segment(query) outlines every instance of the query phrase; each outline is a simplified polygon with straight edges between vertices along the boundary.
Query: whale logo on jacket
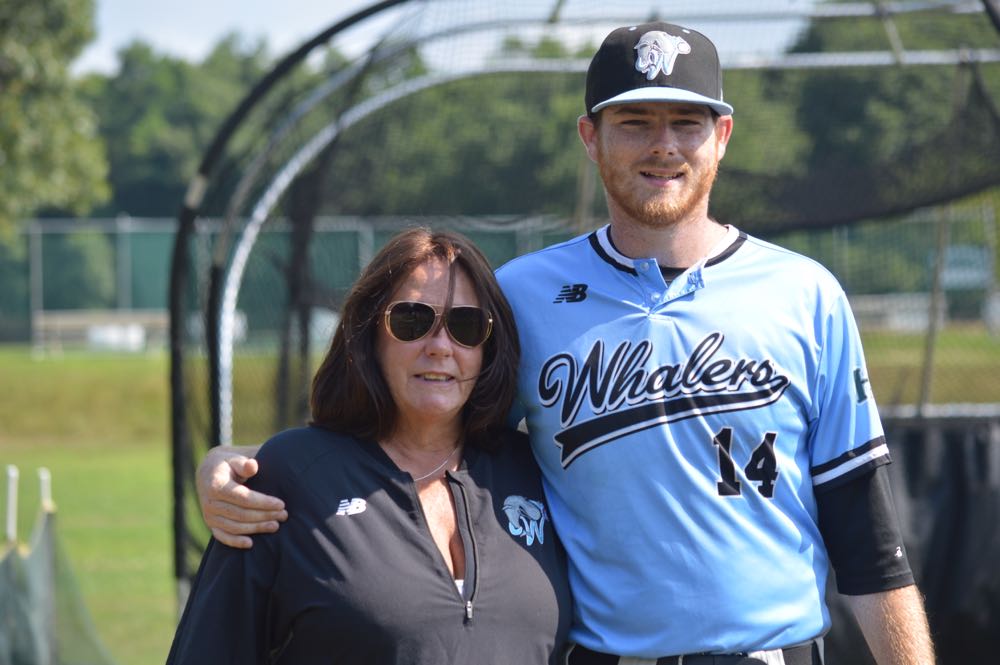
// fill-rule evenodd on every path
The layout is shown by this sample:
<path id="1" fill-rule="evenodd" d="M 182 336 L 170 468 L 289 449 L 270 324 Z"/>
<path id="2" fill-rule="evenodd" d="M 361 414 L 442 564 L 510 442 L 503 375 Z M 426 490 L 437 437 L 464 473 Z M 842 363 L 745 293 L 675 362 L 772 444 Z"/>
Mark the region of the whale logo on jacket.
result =
<path id="1" fill-rule="evenodd" d="M 537 540 L 540 544 L 544 544 L 544 529 L 547 518 L 545 507 L 541 502 L 516 495 L 511 495 L 506 498 L 503 505 L 503 510 L 508 520 L 508 531 L 515 536 L 524 536 L 529 547 Z"/>

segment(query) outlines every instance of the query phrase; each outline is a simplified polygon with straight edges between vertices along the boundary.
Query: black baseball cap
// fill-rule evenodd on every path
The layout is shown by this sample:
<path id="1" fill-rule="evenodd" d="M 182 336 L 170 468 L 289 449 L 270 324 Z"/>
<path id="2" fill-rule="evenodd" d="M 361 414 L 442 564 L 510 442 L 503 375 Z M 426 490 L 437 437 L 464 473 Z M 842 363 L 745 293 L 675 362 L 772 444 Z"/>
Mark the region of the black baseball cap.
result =
<path id="1" fill-rule="evenodd" d="M 707 105 L 721 115 L 733 114 L 733 107 L 723 101 L 721 68 L 716 48 L 708 38 L 699 32 L 666 22 L 653 22 L 639 25 L 618 28 L 608 35 L 591 61 L 587 75 L 585 101 L 589 113 L 595 113 L 609 105 L 637 102 L 682 102 Z"/>

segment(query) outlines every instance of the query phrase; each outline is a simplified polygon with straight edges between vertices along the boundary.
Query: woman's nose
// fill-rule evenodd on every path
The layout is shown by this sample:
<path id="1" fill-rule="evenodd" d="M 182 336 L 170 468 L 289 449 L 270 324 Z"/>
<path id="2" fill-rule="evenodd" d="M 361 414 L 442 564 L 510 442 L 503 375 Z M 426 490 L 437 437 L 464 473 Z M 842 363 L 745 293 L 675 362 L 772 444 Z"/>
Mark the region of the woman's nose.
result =
<path id="1" fill-rule="evenodd" d="M 452 346 L 453 342 L 443 322 L 436 328 L 438 329 L 427 335 L 425 349 L 429 355 L 451 354 Z"/>

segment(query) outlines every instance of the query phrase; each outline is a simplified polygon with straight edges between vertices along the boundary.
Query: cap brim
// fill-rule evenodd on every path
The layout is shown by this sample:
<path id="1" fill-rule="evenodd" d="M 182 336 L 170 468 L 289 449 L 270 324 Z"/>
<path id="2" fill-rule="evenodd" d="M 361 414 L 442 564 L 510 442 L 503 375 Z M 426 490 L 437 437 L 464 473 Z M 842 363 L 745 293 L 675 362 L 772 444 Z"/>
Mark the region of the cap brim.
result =
<path id="1" fill-rule="evenodd" d="M 734 110 L 732 106 L 721 101 L 683 89 L 663 86 L 651 86 L 637 88 L 623 93 L 597 104 L 590 111 L 595 113 L 608 106 L 631 103 L 650 102 L 665 102 L 688 103 L 708 106 L 721 115 L 732 115 Z"/>

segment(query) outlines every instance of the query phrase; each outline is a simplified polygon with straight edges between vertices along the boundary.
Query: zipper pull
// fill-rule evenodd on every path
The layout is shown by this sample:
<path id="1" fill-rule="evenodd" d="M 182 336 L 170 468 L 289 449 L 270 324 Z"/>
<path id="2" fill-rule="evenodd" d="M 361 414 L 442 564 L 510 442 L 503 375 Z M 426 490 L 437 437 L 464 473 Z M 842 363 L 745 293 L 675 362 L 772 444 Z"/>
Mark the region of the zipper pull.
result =
<path id="1" fill-rule="evenodd" d="M 465 609 L 465 614 L 466 620 L 471 620 L 473 615 L 473 604 L 471 600 L 466 602 Z"/>

